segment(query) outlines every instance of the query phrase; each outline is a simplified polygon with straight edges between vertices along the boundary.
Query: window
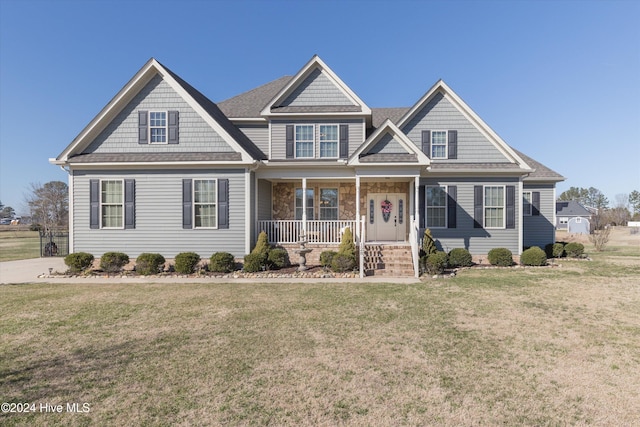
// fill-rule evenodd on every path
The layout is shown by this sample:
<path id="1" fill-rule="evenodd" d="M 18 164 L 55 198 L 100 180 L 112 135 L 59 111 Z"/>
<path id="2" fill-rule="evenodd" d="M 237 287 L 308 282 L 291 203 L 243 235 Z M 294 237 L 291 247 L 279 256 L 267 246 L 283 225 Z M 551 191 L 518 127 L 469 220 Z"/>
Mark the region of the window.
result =
<path id="1" fill-rule="evenodd" d="M 194 222 L 196 228 L 217 228 L 217 180 L 213 179 L 201 180 L 195 179 L 193 187 Z"/>
<path id="2" fill-rule="evenodd" d="M 150 111 L 149 115 L 150 143 L 167 143 L 167 112 L 158 112 Z"/>
<path id="3" fill-rule="evenodd" d="M 431 140 L 431 159 L 447 159 L 447 131 L 432 131 Z"/>
<path id="4" fill-rule="evenodd" d="M 447 190 L 445 186 L 426 186 L 426 198 L 425 196 L 426 204 L 426 226 L 430 228 L 446 228 L 447 210 Z"/>
<path id="5" fill-rule="evenodd" d="M 338 220 L 338 188 L 321 188 L 320 192 L 319 220 Z"/>
<path id="6" fill-rule="evenodd" d="M 562 224 L 566 225 L 568 222 L 568 217 L 560 217 L 559 219 L 559 223 Z"/>
<path id="7" fill-rule="evenodd" d="M 338 125 L 320 125 L 320 157 L 338 158 Z"/>
<path id="8" fill-rule="evenodd" d="M 314 220 L 314 192 L 313 188 L 307 188 L 306 192 L 307 220 Z M 295 220 L 302 220 L 303 206 L 303 198 L 302 200 L 303 188 L 296 188 L 295 203 Z"/>
<path id="9" fill-rule="evenodd" d="M 523 215 L 526 216 L 531 216 L 532 214 L 532 192 L 530 191 L 524 191 L 523 194 Z"/>
<path id="10" fill-rule="evenodd" d="M 123 180 L 101 180 L 101 188 L 100 207 L 102 228 L 123 228 L 124 222 L 124 188 Z"/>
<path id="11" fill-rule="evenodd" d="M 486 186 L 484 189 L 484 220 L 485 228 L 505 228 L 505 217 L 504 213 L 505 209 L 505 186 Z"/>
<path id="12" fill-rule="evenodd" d="M 295 156 L 298 158 L 314 158 L 314 125 L 295 125 Z"/>

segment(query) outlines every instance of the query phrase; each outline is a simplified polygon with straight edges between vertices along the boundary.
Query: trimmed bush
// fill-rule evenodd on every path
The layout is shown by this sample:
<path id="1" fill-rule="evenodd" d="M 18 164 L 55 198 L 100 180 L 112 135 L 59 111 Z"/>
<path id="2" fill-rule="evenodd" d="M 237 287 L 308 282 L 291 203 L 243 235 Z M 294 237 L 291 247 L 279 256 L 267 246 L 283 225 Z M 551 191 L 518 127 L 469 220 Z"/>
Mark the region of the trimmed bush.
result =
<path id="1" fill-rule="evenodd" d="M 448 261 L 448 257 L 446 252 L 442 251 L 436 251 L 426 257 L 426 261 L 425 263 L 427 272 L 430 274 L 442 274 L 447 266 Z"/>
<path id="2" fill-rule="evenodd" d="M 191 252 L 183 252 L 176 255 L 175 260 L 175 271 L 181 274 L 192 274 L 195 272 L 197 265 L 200 261 L 200 257 L 197 253 Z"/>
<path id="3" fill-rule="evenodd" d="M 567 257 L 581 257 L 584 253 L 584 245 L 580 243 L 574 242 L 572 242 L 565 245 L 564 249 L 566 253 Z"/>
<path id="4" fill-rule="evenodd" d="M 540 248 L 536 246 L 527 249 L 521 254 L 520 261 L 522 265 L 531 266 L 543 266 L 547 264 L 547 257 L 545 252 Z"/>
<path id="5" fill-rule="evenodd" d="M 165 259 L 161 254 L 155 253 L 141 253 L 136 259 L 136 263 L 135 268 L 137 273 L 141 275 L 152 275 L 160 273 L 164 267 Z"/>
<path id="6" fill-rule="evenodd" d="M 227 273 L 235 270 L 235 259 L 233 255 L 229 253 L 225 252 L 218 252 L 213 254 L 210 258 L 209 271 L 216 272 Z"/>
<path id="7" fill-rule="evenodd" d="M 565 249 L 564 251 L 565 243 L 563 242 L 557 242 L 555 243 L 551 243 L 546 245 L 545 247 L 545 251 L 547 258 L 560 258 L 564 256 L 565 254 Z"/>
<path id="8" fill-rule="evenodd" d="M 513 259 L 512 252 L 505 248 L 495 248 L 490 250 L 488 254 L 488 259 L 491 265 L 498 266 L 509 266 L 513 265 Z"/>
<path id="9" fill-rule="evenodd" d="M 473 265 L 472 257 L 468 250 L 463 248 L 454 248 L 449 252 L 448 259 L 448 265 L 452 267 L 469 267 Z"/>
<path id="10" fill-rule="evenodd" d="M 337 253 L 336 251 L 328 250 L 324 251 L 320 254 L 320 265 L 323 267 L 331 267 L 332 261 L 335 256 Z"/>
<path id="11" fill-rule="evenodd" d="M 338 253 L 345 254 L 351 256 L 355 259 L 356 255 L 356 247 L 353 239 L 353 235 L 351 229 L 347 226 L 341 238 L 341 242 L 338 249 Z"/>
<path id="12" fill-rule="evenodd" d="M 278 269 L 283 268 L 289 265 L 288 253 L 285 249 L 281 248 L 274 248 L 269 251 L 268 256 L 268 261 L 269 265 L 274 267 Z"/>
<path id="13" fill-rule="evenodd" d="M 251 252 L 253 254 L 258 254 L 262 257 L 263 263 L 266 263 L 270 249 L 270 246 L 268 241 L 268 237 L 266 232 L 262 231 L 259 235 L 256 244 L 254 248 Z"/>
<path id="14" fill-rule="evenodd" d="M 67 265 L 72 273 L 78 273 L 90 268 L 94 260 L 94 255 L 84 252 L 78 252 L 67 255 L 64 259 L 65 264 Z"/>
<path id="15" fill-rule="evenodd" d="M 121 252 L 106 252 L 101 256 L 100 261 L 100 268 L 104 271 L 110 273 L 116 273 L 121 271 L 125 265 L 129 263 L 129 256 Z"/>
<path id="16" fill-rule="evenodd" d="M 355 257 L 345 253 L 338 252 L 333 258 L 331 263 L 331 267 L 333 271 L 338 272 L 343 272 L 350 271 L 354 269 L 356 265 Z"/>
<path id="17" fill-rule="evenodd" d="M 243 270 L 246 272 L 257 272 L 261 271 L 263 266 L 264 266 L 263 255 L 262 253 L 253 253 L 244 256 L 244 263 Z"/>

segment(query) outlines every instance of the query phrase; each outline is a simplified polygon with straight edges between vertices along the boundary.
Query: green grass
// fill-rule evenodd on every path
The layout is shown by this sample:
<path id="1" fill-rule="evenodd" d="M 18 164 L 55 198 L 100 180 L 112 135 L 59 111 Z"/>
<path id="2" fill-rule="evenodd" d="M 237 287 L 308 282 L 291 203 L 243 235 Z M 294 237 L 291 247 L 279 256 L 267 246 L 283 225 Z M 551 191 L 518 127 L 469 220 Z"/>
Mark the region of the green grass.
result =
<path id="1" fill-rule="evenodd" d="M 4 226 L 0 233 L 0 262 L 5 261 L 35 258 L 40 257 L 40 239 L 37 231 L 12 231 Z"/>
<path id="2" fill-rule="evenodd" d="M 2 401 L 48 403 L 89 402 L 89 414 L 0 414 L 0 425 L 407 425 L 632 425 L 640 416 L 640 275 L 633 254 L 626 255 L 627 265 L 610 264 L 607 252 L 590 262 L 564 260 L 561 268 L 466 270 L 453 279 L 427 281 L 413 285 L 377 284 L 115 284 L 41 284 L 0 286 L 0 384 Z"/>

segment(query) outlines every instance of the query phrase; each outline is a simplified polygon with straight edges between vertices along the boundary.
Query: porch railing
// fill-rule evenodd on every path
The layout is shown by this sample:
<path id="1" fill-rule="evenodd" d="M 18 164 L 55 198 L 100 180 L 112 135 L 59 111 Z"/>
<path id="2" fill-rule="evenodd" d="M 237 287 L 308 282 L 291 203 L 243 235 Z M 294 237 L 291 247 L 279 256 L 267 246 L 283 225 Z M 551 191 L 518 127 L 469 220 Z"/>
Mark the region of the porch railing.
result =
<path id="1" fill-rule="evenodd" d="M 419 259 L 418 230 L 418 224 L 413 215 L 411 215 L 410 220 L 410 227 L 409 238 L 411 246 L 412 258 L 414 270 L 414 275 L 417 279 L 420 274 Z"/>
<path id="2" fill-rule="evenodd" d="M 342 233 L 346 227 L 350 228 L 355 238 L 357 230 L 357 221 L 353 220 L 311 220 L 306 222 L 306 238 L 309 243 L 340 243 L 341 239 Z M 265 231 L 271 243 L 298 243 L 303 233 L 303 221 L 297 220 L 258 220 L 258 232 Z"/>

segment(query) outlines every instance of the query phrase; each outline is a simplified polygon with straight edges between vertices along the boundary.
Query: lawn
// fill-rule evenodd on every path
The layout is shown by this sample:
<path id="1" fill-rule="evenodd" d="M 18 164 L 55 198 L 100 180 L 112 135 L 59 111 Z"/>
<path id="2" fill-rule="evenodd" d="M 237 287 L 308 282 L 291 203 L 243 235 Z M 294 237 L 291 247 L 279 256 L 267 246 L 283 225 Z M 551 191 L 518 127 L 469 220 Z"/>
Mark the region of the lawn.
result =
<path id="1" fill-rule="evenodd" d="M 3 402 L 34 403 L 35 413 L 0 413 L 0 425 L 10 425 L 447 425 L 634 425 L 640 417 L 640 248 L 625 247 L 594 255 L 594 261 L 565 261 L 557 268 L 466 270 L 453 279 L 429 280 L 413 285 L 377 284 L 122 284 L 107 281 L 103 284 L 37 284 L 0 286 L 0 394 Z M 63 405 L 64 414 L 42 413 L 46 404 Z M 67 403 L 75 404 L 87 413 L 67 413 Z"/>
<path id="2" fill-rule="evenodd" d="M 15 229 L 15 226 L 8 226 L 4 225 L 0 227 L 0 262 L 5 261 L 35 258 L 40 257 L 40 238 L 38 231 L 28 231 L 23 228 L 18 230 Z"/>

